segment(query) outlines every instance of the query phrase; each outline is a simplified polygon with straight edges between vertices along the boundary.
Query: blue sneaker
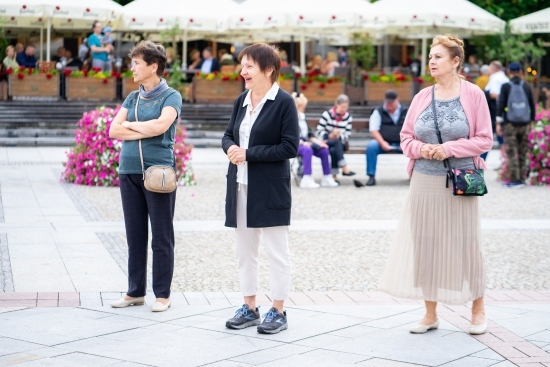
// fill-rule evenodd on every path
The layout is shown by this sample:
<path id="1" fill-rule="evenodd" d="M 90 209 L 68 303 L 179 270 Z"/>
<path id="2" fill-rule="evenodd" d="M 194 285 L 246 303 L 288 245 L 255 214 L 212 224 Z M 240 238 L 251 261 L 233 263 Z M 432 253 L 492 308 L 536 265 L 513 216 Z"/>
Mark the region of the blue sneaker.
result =
<path id="1" fill-rule="evenodd" d="M 243 306 L 236 311 L 235 316 L 230 319 L 226 321 L 226 327 L 232 329 L 243 329 L 252 326 L 260 325 L 261 320 L 260 315 L 258 308 L 257 307 L 254 311 L 250 309 L 248 305 L 244 304 Z"/>
<path id="2" fill-rule="evenodd" d="M 257 331 L 262 334 L 275 334 L 279 332 L 288 328 L 287 318 L 286 315 L 286 311 L 282 311 L 284 312 L 280 314 L 277 308 L 272 307 L 267 314 L 264 315 L 264 319 L 261 325 L 257 326 Z"/>

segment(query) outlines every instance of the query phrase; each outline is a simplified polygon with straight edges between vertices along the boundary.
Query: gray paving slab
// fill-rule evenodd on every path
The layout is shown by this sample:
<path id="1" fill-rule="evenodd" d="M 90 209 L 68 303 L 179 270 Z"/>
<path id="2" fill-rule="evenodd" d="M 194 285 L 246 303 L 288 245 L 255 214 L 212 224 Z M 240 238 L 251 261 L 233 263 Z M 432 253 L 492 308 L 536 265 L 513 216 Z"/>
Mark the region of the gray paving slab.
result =
<path id="1" fill-rule="evenodd" d="M 550 324 L 547 324 L 547 329 L 543 331 L 538 333 L 532 334 L 526 337 L 527 340 L 531 341 L 535 341 L 547 343 L 550 343 Z"/>
<path id="2" fill-rule="evenodd" d="M 540 318 L 533 317 L 527 316 L 520 316 L 513 319 L 499 320 L 498 323 L 502 326 L 506 328 L 516 334 L 522 337 L 527 337 L 527 336 L 542 332 L 548 329 L 550 324 L 548 323 L 541 323 Z"/>
<path id="3" fill-rule="evenodd" d="M 22 352 L 43 347 L 43 345 L 39 344 L 11 338 L 12 337 L 0 337 L 0 356 L 8 355 L 14 353 Z M 3 320 L 1 324 L 4 324 Z"/>
<path id="4" fill-rule="evenodd" d="M 305 347 L 306 346 L 291 345 L 289 344 L 263 350 L 231 358 L 230 360 L 233 361 L 247 363 L 253 365 L 259 365 L 264 364 L 275 361 L 280 361 L 283 358 L 300 354 L 313 350 L 313 348 Z"/>
<path id="5" fill-rule="evenodd" d="M 441 365 L 441 367 L 462 367 L 466 366 L 471 367 L 485 367 L 492 366 L 499 363 L 498 361 L 487 359 L 472 357 L 468 357 L 460 358 L 460 359 Z"/>
<path id="6" fill-rule="evenodd" d="M 377 358 L 373 358 L 366 361 L 358 363 L 357 365 L 361 366 L 374 367 L 418 367 L 423 365 L 407 363 L 385 359 Z"/>
<path id="7" fill-rule="evenodd" d="M 347 339 L 346 337 L 337 335 L 335 331 L 331 333 L 318 335 L 308 338 L 300 340 L 295 341 L 293 344 L 305 346 L 315 348 L 321 348 L 325 346 L 333 344 L 344 341 Z M 342 329 L 345 330 L 347 329 Z"/>
<path id="8" fill-rule="evenodd" d="M 495 360 L 500 361 L 505 360 L 505 358 L 491 349 L 487 348 L 479 352 L 469 355 L 472 357 L 482 358 Z"/>
<path id="9" fill-rule="evenodd" d="M 91 367 L 100 366 L 109 366 L 114 364 L 124 362 L 119 360 L 110 358 L 81 353 L 70 353 L 59 356 L 52 358 L 61 363 L 71 363 L 74 365 Z"/>
<path id="10" fill-rule="evenodd" d="M 437 366 L 469 355 L 487 348 L 466 334 L 439 330 L 424 334 L 418 335 L 408 333 L 408 328 L 399 327 L 392 329 L 384 330 L 374 333 L 367 334 L 324 348 L 341 352 L 352 353 L 410 363 L 432 366 Z M 437 351 L 430 347 L 437 344 Z M 419 353 L 419 351 L 430 351 L 426 353 Z"/>

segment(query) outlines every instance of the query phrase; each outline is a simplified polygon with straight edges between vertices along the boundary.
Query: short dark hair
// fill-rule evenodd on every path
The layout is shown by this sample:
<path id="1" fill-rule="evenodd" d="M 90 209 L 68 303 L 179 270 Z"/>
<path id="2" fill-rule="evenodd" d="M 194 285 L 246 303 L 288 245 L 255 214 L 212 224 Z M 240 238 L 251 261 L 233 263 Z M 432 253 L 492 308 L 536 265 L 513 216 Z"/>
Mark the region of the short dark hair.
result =
<path id="1" fill-rule="evenodd" d="M 203 51 L 207 51 L 211 54 L 213 54 L 212 48 L 208 46 L 204 48 Z"/>
<path id="2" fill-rule="evenodd" d="M 240 53 L 238 57 L 240 63 L 244 55 L 251 59 L 258 64 L 261 71 L 265 72 L 272 68 L 271 80 L 274 84 L 278 79 L 279 75 L 281 66 L 281 59 L 278 50 L 274 46 L 263 43 L 255 43 L 243 49 Z"/>
<path id="3" fill-rule="evenodd" d="M 129 57 L 133 58 L 137 56 L 141 56 L 145 62 L 149 65 L 156 63 L 158 67 L 156 72 L 159 77 L 162 77 L 163 75 L 167 59 L 165 50 L 163 46 L 150 41 L 142 41 L 135 45 L 130 52 Z"/>

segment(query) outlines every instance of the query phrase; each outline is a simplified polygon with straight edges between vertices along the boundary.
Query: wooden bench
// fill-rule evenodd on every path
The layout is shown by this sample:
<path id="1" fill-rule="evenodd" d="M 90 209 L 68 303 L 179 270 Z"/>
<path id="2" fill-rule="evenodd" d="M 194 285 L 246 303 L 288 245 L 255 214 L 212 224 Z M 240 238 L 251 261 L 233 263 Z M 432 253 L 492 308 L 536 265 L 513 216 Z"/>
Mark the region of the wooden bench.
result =
<path id="1" fill-rule="evenodd" d="M 368 131 L 369 127 L 369 118 L 354 118 L 352 122 L 352 131 L 357 132 L 364 132 Z M 319 120 L 318 118 L 313 118 L 309 117 L 308 118 L 306 114 L 306 120 L 310 129 L 315 130 L 316 130 L 317 126 L 318 126 Z"/>

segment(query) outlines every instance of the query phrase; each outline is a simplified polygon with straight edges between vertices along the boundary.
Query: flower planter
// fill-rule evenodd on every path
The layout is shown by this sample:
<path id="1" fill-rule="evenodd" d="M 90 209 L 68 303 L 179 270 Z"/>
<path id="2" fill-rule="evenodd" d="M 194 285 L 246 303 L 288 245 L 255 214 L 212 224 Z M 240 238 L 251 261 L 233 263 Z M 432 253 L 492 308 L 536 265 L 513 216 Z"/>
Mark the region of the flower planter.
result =
<path id="1" fill-rule="evenodd" d="M 23 79 L 19 79 L 17 75 L 9 75 L 9 95 L 16 99 L 23 97 L 38 97 L 52 99 L 57 99 L 60 97 L 59 92 L 59 75 L 52 75 L 50 79 L 44 74 L 36 74 L 24 75 Z"/>
<path id="2" fill-rule="evenodd" d="M 7 100 L 8 94 L 7 82 L 5 81 L 0 81 L 0 100 L 4 101 Z"/>
<path id="3" fill-rule="evenodd" d="M 300 82 L 299 90 L 307 97 L 309 103 L 313 102 L 317 102 L 328 103 L 333 104 L 338 96 L 344 92 L 344 83 L 340 81 L 326 82 L 311 81 L 310 83 L 306 83 Z"/>
<path id="4" fill-rule="evenodd" d="M 369 101 L 378 102 L 383 101 L 386 92 L 391 89 L 396 92 L 400 101 L 405 102 L 409 102 L 412 100 L 413 88 L 413 81 L 406 81 L 398 83 L 376 82 L 366 81 L 366 87 L 365 91 L 366 95 L 366 99 Z"/>
<path id="5" fill-rule="evenodd" d="M 139 83 L 134 82 L 133 77 L 124 77 L 126 78 L 122 78 L 122 99 L 126 99 L 126 98 L 131 92 L 139 89 Z"/>
<path id="6" fill-rule="evenodd" d="M 112 101 L 116 100 L 116 78 L 108 78 L 106 83 L 101 79 L 90 77 L 68 77 L 65 79 L 66 83 L 66 97 L 67 101 L 80 100 L 107 101 Z"/>
<path id="7" fill-rule="evenodd" d="M 285 80 L 280 80 L 278 83 L 281 89 L 285 90 L 287 93 L 292 94 L 294 91 L 294 83 L 293 79 L 283 79 Z"/>
<path id="8" fill-rule="evenodd" d="M 242 83 L 240 79 L 238 81 L 230 80 L 225 81 L 221 79 L 208 80 L 195 77 L 193 80 L 192 92 L 193 96 L 193 101 L 196 103 L 232 103 L 243 91 Z"/>

